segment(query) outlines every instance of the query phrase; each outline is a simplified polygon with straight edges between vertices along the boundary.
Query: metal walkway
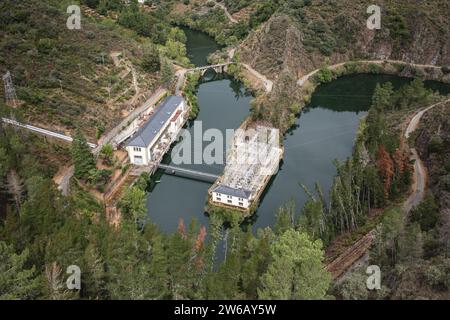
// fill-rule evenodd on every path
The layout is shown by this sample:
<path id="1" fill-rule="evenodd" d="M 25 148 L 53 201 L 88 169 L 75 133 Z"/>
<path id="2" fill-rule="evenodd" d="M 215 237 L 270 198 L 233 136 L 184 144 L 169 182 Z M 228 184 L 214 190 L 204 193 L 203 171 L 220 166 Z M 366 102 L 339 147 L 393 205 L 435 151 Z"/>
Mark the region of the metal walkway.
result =
<path id="1" fill-rule="evenodd" d="M 227 66 L 234 63 L 235 62 L 225 62 L 227 63 L 223 63 L 212 65 L 208 65 L 194 68 L 188 69 L 187 68 L 186 72 L 201 71 L 207 70 L 210 69 L 219 68 Z"/>
<path id="2" fill-rule="evenodd" d="M 69 136 L 59 133 L 48 130 L 30 125 L 24 124 L 11 119 L 6 118 L 2 118 L 3 122 L 14 126 L 24 128 L 37 133 L 44 135 L 71 142 L 73 141 L 73 138 Z M 95 149 L 98 145 L 91 143 L 86 143 L 93 149 Z"/>
<path id="3" fill-rule="evenodd" d="M 207 173 L 189 169 L 174 166 L 162 164 L 158 164 L 157 167 L 166 171 L 171 171 L 172 174 L 179 173 L 191 176 L 195 178 L 203 179 L 209 182 L 215 182 L 219 177 L 218 175 Z"/>

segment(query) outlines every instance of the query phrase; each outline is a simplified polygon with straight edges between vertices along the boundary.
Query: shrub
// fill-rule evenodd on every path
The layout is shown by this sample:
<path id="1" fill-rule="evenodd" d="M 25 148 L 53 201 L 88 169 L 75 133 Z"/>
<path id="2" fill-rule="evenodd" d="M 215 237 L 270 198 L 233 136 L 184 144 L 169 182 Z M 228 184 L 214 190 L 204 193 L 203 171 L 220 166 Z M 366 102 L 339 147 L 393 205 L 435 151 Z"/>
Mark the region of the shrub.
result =
<path id="1" fill-rule="evenodd" d="M 334 72 L 330 69 L 325 67 L 321 69 L 320 69 L 314 77 L 314 81 L 321 84 L 330 82 L 336 78 L 336 76 Z"/>
<path id="2" fill-rule="evenodd" d="M 438 206 L 433 196 L 430 194 L 412 211 L 411 220 L 413 222 L 418 222 L 420 225 L 422 231 L 428 231 L 434 228 L 438 220 L 439 210 Z"/>
<path id="3" fill-rule="evenodd" d="M 441 176 L 439 180 L 439 183 L 440 185 L 445 191 L 450 192 L 450 174 L 446 174 L 448 175 Z"/>
<path id="4" fill-rule="evenodd" d="M 149 46 L 146 50 L 143 56 L 141 65 L 144 70 L 148 72 L 156 72 L 160 70 L 161 65 L 159 53 L 158 49 L 154 46 Z"/>
<path id="5" fill-rule="evenodd" d="M 450 66 L 442 66 L 441 69 L 444 74 L 446 74 L 450 73 Z"/>
<path id="6" fill-rule="evenodd" d="M 44 38 L 39 40 L 37 48 L 38 48 L 39 53 L 44 54 L 49 54 L 54 47 L 54 45 L 55 45 L 53 40 L 46 38 Z"/>
<path id="7" fill-rule="evenodd" d="M 436 135 L 431 138 L 428 144 L 428 152 L 431 153 L 440 153 L 443 149 L 443 143 L 442 138 Z"/>

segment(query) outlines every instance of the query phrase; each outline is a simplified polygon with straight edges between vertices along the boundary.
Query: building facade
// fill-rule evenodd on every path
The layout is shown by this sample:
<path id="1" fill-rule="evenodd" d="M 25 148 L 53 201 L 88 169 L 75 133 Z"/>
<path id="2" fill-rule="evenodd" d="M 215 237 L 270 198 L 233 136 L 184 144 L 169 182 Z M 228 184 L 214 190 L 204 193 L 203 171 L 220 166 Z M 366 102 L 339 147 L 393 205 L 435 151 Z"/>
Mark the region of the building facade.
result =
<path id="1" fill-rule="evenodd" d="M 213 202 L 219 203 L 230 206 L 237 207 L 244 209 L 248 209 L 250 205 L 250 201 L 249 200 L 251 193 L 250 191 L 243 189 L 239 189 L 226 186 L 222 185 L 219 185 L 212 190 L 212 198 Z"/>
<path id="2" fill-rule="evenodd" d="M 160 105 L 149 119 L 129 140 L 126 146 L 129 158 L 131 164 L 148 166 L 151 162 L 158 162 L 177 137 L 187 117 L 188 108 L 183 98 L 178 96 L 170 96 Z"/>
<path id="3" fill-rule="evenodd" d="M 235 132 L 228 151 L 226 165 L 223 174 L 209 190 L 211 196 L 210 203 L 229 206 L 248 212 L 252 206 L 259 198 L 270 179 L 278 170 L 279 162 L 283 154 L 283 150 L 279 143 L 279 132 L 276 128 L 257 125 L 255 128 L 251 127 L 244 130 L 240 129 Z"/>

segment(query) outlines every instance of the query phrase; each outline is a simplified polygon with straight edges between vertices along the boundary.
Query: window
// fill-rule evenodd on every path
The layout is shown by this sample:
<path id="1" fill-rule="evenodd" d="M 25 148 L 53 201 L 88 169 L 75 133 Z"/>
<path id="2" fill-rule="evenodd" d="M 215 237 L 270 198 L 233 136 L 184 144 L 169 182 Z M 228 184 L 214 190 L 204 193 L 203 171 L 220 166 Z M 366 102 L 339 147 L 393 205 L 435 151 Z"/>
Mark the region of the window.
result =
<path id="1" fill-rule="evenodd" d="M 233 197 L 229 195 L 228 196 L 227 194 L 227 198 L 230 199 Z"/>
<path id="2" fill-rule="evenodd" d="M 133 150 L 137 152 L 141 152 L 141 148 L 139 147 L 133 147 Z"/>
<path id="3" fill-rule="evenodd" d="M 243 201 L 243 198 L 239 198 L 239 201 Z"/>
<path id="4" fill-rule="evenodd" d="M 216 201 L 222 201 L 220 197 L 216 197 Z"/>
<path id="5" fill-rule="evenodd" d="M 239 204 L 238 202 L 239 206 L 243 206 L 243 202 L 239 202 Z"/>
<path id="6" fill-rule="evenodd" d="M 227 201 L 230 205 L 232 202 L 232 200 L 227 200 Z"/>

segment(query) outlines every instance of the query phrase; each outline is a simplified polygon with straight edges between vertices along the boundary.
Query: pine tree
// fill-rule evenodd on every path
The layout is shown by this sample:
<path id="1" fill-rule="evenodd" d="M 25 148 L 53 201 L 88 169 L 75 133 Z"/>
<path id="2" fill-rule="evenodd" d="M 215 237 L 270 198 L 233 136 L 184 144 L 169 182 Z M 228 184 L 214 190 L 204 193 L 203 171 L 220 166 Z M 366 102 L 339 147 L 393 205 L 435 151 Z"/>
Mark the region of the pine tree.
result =
<path id="1" fill-rule="evenodd" d="M 166 87 L 170 87 L 170 86 L 172 83 L 173 82 L 175 73 L 173 67 L 170 62 L 166 59 L 165 59 L 162 64 L 161 71 L 161 79 L 162 81 Z"/>
<path id="2" fill-rule="evenodd" d="M 28 268 L 26 267 L 29 256 L 29 250 L 25 249 L 22 253 L 18 254 L 15 253 L 12 247 L 1 241 L 0 246 L 0 300 L 8 300 L 17 299 L 26 300 L 36 298 L 40 292 L 39 288 L 40 286 L 39 279 L 36 275 L 35 267 Z"/>
<path id="3" fill-rule="evenodd" d="M 92 154 L 90 149 L 84 136 L 79 129 L 76 134 L 73 140 L 71 152 L 72 152 L 72 160 L 75 167 L 75 177 L 87 180 L 89 177 L 89 172 L 96 168 L 95 163 L 94 155 Z"/>
<path id="4" fill-rule="evenodd" d="M 104 269 L 104 264 L 96 246 L 91 242 L 85 249 L 82 261 L 83 261 L 83 265 L 82 270 L 83 270 L 82 279 L 82 296 L 85 297 L 97 299 L 104 298 L 106 297 L 106 273 Z"/>
<path id="5" fill-rule="evenodd" d="M 45 267 L 45 273 L 46 285 L 47 289 L 46 298 L 53 300 L 65 300 L 75 298 L 76 296 L 68 290 L 61 269 L 55 261 L 51 264 L 47 264 Z"/>
<path id="6" fill-rule="evenodd" d="M 152 245 L 149 271 L 152 279 L 151 285 L 149 289 L 151 298 L 154 299 L 162 299 L 167 298 L 169 293 L 168 288 L 169 284 L 168 269 L 167 259 L 165 249 L 163 245 L 165 239 L 161 236 L 157 236 L 154 240 Z"/>
<path id="7" fill-rule="evenodd" d="M 159 52 L 156 46 L 152 45 L 149 45 L 145 50 L 144 54 L 142 58 L 142 67 L 145 71 L 150 72 L 155 72 L 160 71 L 161 65 L 160 57 Z"/>
<path id="8" fill-rule="evenodd" d="M 133 186 L 126 191 L 119 204 L 120 208 L 127 218 L 133 218 L 136 223 L 142 223 L 147 213 L 146 202 L 146 192 L 135 186 Z"/>
<path id="9" fill-rule="evenodd" d="M 385 82 L 387 83 L 381 84 L 383 85 L 377 84 L 372 97 L 372 107 L 376 109 L 378 111 L 382 111 L 392 109 L 392 99 L 393 93 L 394 93 L 392 84 L 389 82 Z"/>
<path id="10" fill-rule="evenodd" d="M 320 240 L 312 242 L 306 234 L 290 229 L 280 236 L 278 240 L 271 245 L 271 251 L 272 261 L 269 266 L 267 272 L 262 276 L 261 283 L 261 287 L 258 291 L 259 298 L 264 299 L 325 299 L 331 280 L 331 276 L 323 267 L 323 255 L 322 244 Z"/>

